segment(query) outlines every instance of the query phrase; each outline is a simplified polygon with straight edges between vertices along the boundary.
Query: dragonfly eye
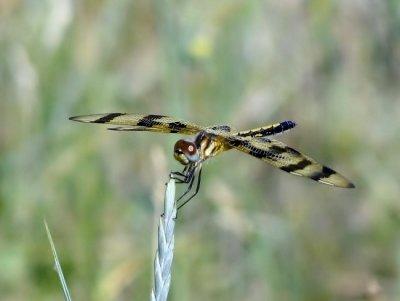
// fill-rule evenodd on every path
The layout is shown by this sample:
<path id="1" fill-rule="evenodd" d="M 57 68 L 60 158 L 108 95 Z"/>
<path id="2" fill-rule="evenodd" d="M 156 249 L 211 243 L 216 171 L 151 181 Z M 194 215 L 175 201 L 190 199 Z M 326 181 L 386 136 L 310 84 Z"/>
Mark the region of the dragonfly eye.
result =
<path id="1" fill-rule="evenodd" d="M 196 154 L 197 150 L 197 149 L 194 143 L 188 141 L 182 140 L 180 140 L 176 142 L 174 149 L 174 153 L 179 154 L 185 154 L 192 155 Z"/>
<path id="2" fill-rule="evenodd" d="M 176 142 L 174 149 L 174 156 L 177 160 L 183 164 L 188 164 L 189 162 L 193 162 L 198 160 L 198 154 L 196 145 L 192 142 L 184 140 L 180 140 Z"/>

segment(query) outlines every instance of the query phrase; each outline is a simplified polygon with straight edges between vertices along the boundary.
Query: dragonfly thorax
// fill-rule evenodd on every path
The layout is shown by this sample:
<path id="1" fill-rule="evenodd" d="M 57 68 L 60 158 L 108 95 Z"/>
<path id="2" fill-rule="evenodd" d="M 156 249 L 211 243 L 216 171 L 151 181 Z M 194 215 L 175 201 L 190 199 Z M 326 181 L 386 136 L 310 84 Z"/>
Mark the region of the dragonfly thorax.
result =
<path id="1" fill-rule="evenodd" d="M 174 158 L 182 164 L 185 165 L 196 162 L 200 160 L 198 149 L 195 144 L 195 143 L 192 142 L 187 140 L 182 139 L 177 141 L 174 147 Z"/>

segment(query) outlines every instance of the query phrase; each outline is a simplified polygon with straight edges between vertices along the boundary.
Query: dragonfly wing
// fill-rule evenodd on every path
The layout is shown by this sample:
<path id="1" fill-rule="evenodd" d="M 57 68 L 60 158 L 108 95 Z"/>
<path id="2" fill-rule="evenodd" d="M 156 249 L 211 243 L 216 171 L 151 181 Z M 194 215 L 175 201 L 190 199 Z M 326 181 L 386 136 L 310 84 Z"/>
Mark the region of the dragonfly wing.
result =
<path id="1" fill-rule="evenodd" d="M 136 126 L 116 126 L 118 127 L 113 127 L 107 128 L 108 130 L 117 131 L 150 131 L 153 129 L 151 128 Z"/>
<path id="2" fill-rule="evenodd" d="M 284 171 L 300 176 L 304 176 L 321 183 L 344 188 L 353 188 L 355 184 L 353 184 L 343 176 L 330 168 L 320 164 L 313 159 L 303 154 L 279 141 L 270 139 L 260 139 L 248 137 L 233 137 L 228 139 L 230 145 L 235 148 L 252 156 L 262 160 Z"/>
<path id="3" fill-rule="evenodd" d="M 123 131 L 146 131 L 168 133 L 176 133 L 192 135 L 197 133 L 204 128 L 192 123 L 166 116 L 162 115 L 144 115 L 138 114 L 116 113 L 109 113 L 107 114 L 98 114 L 86 115 L 71 117 L 68 119 L 75 121 L 87 123 L 95 123 L 117 125 L 118 127 L 109 128 L 110 130 Z"/>
<path id="4" fill-rule="evenodd" d="M 289 120 L 278 123 L 269 125 L 262 127 L 236 133 L 236 135 L 243 137 L 265 137 L 282 133 L 291 129 L 296 126 L 296 123 L 292 121 Z"/>

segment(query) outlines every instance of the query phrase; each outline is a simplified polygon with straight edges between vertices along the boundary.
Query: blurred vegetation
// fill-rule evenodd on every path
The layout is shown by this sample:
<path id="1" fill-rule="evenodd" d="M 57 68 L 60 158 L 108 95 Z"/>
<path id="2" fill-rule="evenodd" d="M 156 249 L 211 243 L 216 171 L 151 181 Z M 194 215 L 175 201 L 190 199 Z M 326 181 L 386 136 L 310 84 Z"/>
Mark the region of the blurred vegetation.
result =
<path id="1" fill-rule="evenodd" d="M 0 300 L 62 300 L 61 289 L 52 266 L 52 258 L 42 220 L 47 218 L 74 300 L 145 300 L 149 298 L 157 219 L 161 211 L 164 186 L 169 171 L 182 168 L 172 158 L 172 145 L 179 136 L 144 133 L 118 133 L 106 131 L 100 127 L 68 122 L 67 117 L 80 114 L 110 112 L 161 113 L 188 119 L 203 125 L 227 123 L 241 130 L 287 119 L 298 121 L 298 128 L 278 138 L 343 173 L 357 184 L 355 190 L 335 189 L 283 173 L 243 154 L 232 151 L 205 164 L 201 193 L 182 211 L 177 225 L 176 248 L 170 300 L 399 300 L 400 290 L 400 159 L 400 2 L 396 0 L 369 1 L 295 0 L 273 1 L 238 0 L 204 1 L 139 0 L 135 1 L 22 1 L 2 0 L 0 8 Z"/>

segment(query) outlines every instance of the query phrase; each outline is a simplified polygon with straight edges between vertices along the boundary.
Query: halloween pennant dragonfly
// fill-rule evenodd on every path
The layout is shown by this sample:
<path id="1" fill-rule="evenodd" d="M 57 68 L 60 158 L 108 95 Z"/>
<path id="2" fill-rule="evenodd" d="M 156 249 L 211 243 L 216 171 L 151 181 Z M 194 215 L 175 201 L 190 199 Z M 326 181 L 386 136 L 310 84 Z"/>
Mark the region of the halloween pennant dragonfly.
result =
<path id="1" fill-rule="evenodd" d="M 204 127 L 185 121 L 162 115 L 145 115 L 121 113 L 110 113 L 106 114 L 98 114 L 70 117 L 70 120 L 87 123 L 109 124 L 115 126 L 107 129 L 117 131 L 146 131 L 164 133 L 174 133 L 192 135 L 187 139 L 179 139 L 174 146 L 174 158 L 185 166 L 182 172 L 171 172 L 170 176 L 175 179 L 177 183 L 188 183 L 187 189 L 177 200 L 178 210 L 198 193 L 200 187 L 202 163 L 208 159 L 230 149 L 236 149 L 268 163 L 282 170 L 295 175 L 307 177 L 321 183 L 344 188 L 355 188 L 354 184 L 338 173 L 330 168 L 320 164 L 313 159 L 288 146 L 281 142 L 269 137 L 284 132 L 296 126 L 295 122 L 287 121 L 245 131 L 236 132 L 226 125 Z"/>

